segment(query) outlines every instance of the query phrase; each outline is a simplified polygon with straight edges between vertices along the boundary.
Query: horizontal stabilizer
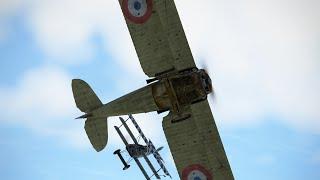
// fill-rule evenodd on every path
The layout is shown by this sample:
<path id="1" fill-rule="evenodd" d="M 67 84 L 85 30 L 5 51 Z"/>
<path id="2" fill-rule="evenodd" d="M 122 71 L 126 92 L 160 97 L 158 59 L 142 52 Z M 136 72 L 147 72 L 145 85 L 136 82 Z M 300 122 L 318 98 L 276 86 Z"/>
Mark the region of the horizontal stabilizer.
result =
<path id="1" fill-rule="evenodd" d="M 99 117 L 99 118 L 90 117 L 86 120 L 85 125 L 85 130 L 90 141 L 95 150 L 99 152 L 100 151 L 104 149 L 107 143 L 108 139 L 108 135 L 107 118 L 103 118 Z"/>

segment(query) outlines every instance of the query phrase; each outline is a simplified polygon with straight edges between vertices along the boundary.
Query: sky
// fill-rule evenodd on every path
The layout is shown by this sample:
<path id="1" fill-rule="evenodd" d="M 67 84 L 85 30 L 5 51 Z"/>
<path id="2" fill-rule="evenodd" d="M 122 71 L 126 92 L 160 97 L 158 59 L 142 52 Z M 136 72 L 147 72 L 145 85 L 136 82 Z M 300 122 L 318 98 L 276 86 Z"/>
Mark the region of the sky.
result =
<path id="1" fill-rule="evenodd" d="M 0 0 L 0 170 L 0 178 L 8 180 L 23 179 L 41 180 L 62 179 L 120 179 L 144 179 L 134 162 L 127 171 L 122 171 L 122 164 L 112 153 L 117 149 L 124 149 L 123 145 L 112 126 L 121 124 L 116 117 L 109 119 L 109 140 L 106 149 L 98 153 L 92 148 L 83 128 L 85 122 L 73 119 L 81 115 L 74 102 L 71 89 L 71 79 L 80 78 L 89 83 L 103 102 L 105 103 L 145 85 L 146 76 L 142 71 L 120 8 L 118 0 Z M 196 63 L 201 68 L 205 63 L 209 69 L 216 93 L 215 102 L 209 101 L 235 178 L 240 180 L 271 179 L 277 180 L 290 179 L 301 179 L 316 180 L 320 179 L 320 68 L 320 0 L 176 0 L 176 5 Z M 179 179 L 161 126 L 162 119 L 166 114 L 147 113 L 134 116 L 147 136 L 152 139 L 156 146 L 165 146 L 161 153 L 174 180 Z"/>

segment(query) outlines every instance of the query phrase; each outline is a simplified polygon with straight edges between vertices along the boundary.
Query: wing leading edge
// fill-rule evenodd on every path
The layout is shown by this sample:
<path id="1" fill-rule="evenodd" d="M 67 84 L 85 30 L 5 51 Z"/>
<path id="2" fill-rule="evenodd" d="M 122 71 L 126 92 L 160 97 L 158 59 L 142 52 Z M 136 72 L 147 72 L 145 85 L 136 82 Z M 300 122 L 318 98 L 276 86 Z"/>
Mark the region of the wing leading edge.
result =
<path id="1" fill-rule="evenodd" d="M 182 180 L 193 179 L 193 176 L 204 176 L 209 180 L 215 179 L 234 180 L 233 175 L 224 149 L 207 100 L 192 105 L 184 111 L 192 116 L 187 119 L 176 123 L 172 123 L 174 116 L 172 113 L 165 117 L 163 123 L 163 128 L 180 177 Z"/>
<path id="2" fill-rule="evenodd" d="M 195 67 L 195 64 L 178 14 L 175 4 L 173 0 L 145 0 L 146 3 L 141 5 L 147 10 L 140 12 L 146 14 L 143 16 L 139 16 L 135 8 L 135 4 L 129 4 L 132 2 L 137 3 L 129 0 L 119 0 L 119 2 L 126 20 L 127 25 L 136 50 L 142 68 L 145 74 L 150 77 L 154 77 L 171 71 L 178 71 Z"/>

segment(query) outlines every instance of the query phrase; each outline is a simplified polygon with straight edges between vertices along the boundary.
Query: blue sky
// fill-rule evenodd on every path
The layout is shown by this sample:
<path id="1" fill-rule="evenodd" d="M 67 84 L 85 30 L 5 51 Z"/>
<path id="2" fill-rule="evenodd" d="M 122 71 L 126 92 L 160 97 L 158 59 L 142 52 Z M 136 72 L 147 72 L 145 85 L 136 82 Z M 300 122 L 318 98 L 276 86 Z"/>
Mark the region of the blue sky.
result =
<path id="1" fill-rule="evenodd" d="M 95 152 L 88 141 L 83 128 L 83 121 L 73 119 L 82 113 L 76 109 L 71 92 L 71 78 L 81 78 L 87 81 L 105 103 L 144 85 L 146 77 L 141 69 L 117 1 L 103 0 L 49 0 L 39 1 L 5 0 L 0 2 L 0 107 L 2 111 L 0 115 L 0 175 L 1 179 L 138 179 L 144 179 L 134 163 L 126 172 L 122 171 L 122 163 L 111 153 L 124 146 L 112 128 L 120 122 L 115 118 L 109 118 L 109 146 L 100 153 Z M 320 17 L 318 1 L 288 0 L 261 0 L 257 1 L 245 0 L 197 0 L 175 0 L 196 62 L 200 66 L 204 63 L 208 65 L 217 93 L 216 102 L 210 102 L 235 177 L 240 180 L 271 179 L 305 179 L 316 180 L 320 178 L 320 95 L 319 69 L 320 65 Z M 162 114 L 151 113 L 135 115 L 146 135 L 152 139 L 157 146 L 165 146 L 162 154 L 174 179 L 178 179 L 161 126 Z"/>

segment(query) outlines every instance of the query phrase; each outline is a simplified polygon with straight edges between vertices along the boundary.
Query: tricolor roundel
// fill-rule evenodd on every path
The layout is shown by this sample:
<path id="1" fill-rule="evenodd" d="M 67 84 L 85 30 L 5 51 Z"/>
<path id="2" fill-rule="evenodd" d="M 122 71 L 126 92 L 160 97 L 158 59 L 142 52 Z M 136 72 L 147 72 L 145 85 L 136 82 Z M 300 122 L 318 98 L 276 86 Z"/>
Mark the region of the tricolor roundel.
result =
<path id="1" fill-rule="evenodd" d="M 212 177 L 212 176 L 208 170 L 207 170 L 202 166 L 198 164 L 193 164 L 195 165 L 191 165 L 183 169 L 182 175 L 182 179 L 185 180 L 213 180 Z"/>
<path id="2" fill-rule="evenodd" d="M 122 9 L 125 16 L 128 19 L 132 22 L 138 24 L 142 24 L 146 22 L 150 17 L 152 15 L 152 11 L 153 5 L 152 0 L 123 0 L 122 5 Z"/>

